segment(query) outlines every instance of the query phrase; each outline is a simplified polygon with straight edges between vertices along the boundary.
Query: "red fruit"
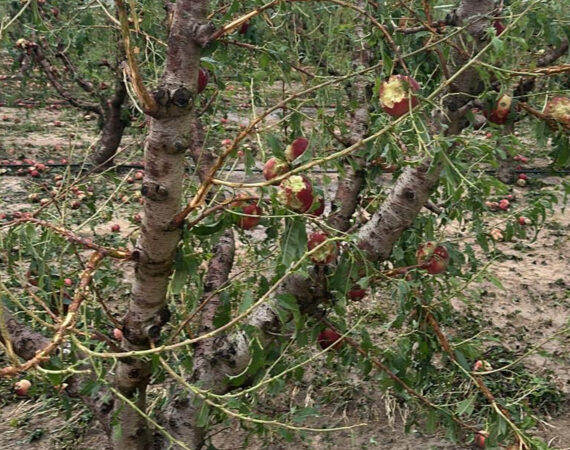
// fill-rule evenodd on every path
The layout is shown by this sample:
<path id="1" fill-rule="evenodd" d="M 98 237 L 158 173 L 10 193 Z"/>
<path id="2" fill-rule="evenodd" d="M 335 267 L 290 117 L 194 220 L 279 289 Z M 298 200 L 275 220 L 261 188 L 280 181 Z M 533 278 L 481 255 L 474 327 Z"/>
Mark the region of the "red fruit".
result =
<path id="1" fill-rule="evenodd" d="M 38 171 L 34 169 L 29 171 L 30 176 L 35 177 L 40 177 L 40 175 L 39 171 Z"/>
<path id="2" fill-rule="evenodd" d="M 330 328 L 326 328 L 318 335 L 317 340 L 318 343 L 322 349 L 326 349 L 332 345 L 334 349 L 340 349 L 342 345 L 342 341 L 338 341 L 342 336 Z"/>
<path id="3" fill-rule="evenodd" d="M 309 143 L 307 139 L 303 137 L 299 137 L 294 140 L 290 145 L 288 145 L 285 151 L 285 156 L 287 161 L 291 162 L 303 154 L 307 148 Z"/>
<path id="4" fill-rule="evenodd" d="M 266 180 L 270 180 L 286 173 L 290 170 L 289 164 L 282 160 L 272 157 L 265 164 L 263 168 L 263 175 Z"/>
<path id="5" fill-rule="evenodd" d="M 114 328 L 113 331 L 113 336 L 116 340 L 121 341 L 123 338 L 123 334 L 122 330 L 118 329 L 119 328 Z"/>
<path id="6" fill-rule="evenodd" d="M 72 284 L 73 284 L 71 279 L 69 278 L 65 278 L 64 281 L 64 285 L 70 287 L 68 286 L 72 286 Z"/>
<path id="7" fill-rule="evenodd" d="M 298 175 L 294 175 L 282 181 L 279 187 L 278 200 L 286 207 L 300 213 L 305 213 L 310 209 L 314 201 L 313 190 L 311 183 L 306 177 Z"/>
<path id="8" fill-rule="evenodd" d="M 260 221 L 261 217 L 262 210 L 257 204 L 253 203 L 241 206 L 241 213 L 245 215 L 241 216 L 240 215 L 236 225 L 244 230 L 248 230 L 258 225 Z"/>
<path id="9" fill-rule="evenodd" d="M 506 28 L 501 21 L 502 20 L 497 19 L 493 21 L 493 26 L 495 29 L 497 37 L 498 36 L 500 36 Z"/>
<path id="10" fill-rule="evenodd" d="M 519 224 L 522 226 L 524 226 L 531 223 L 530 219 L 523 216 L 520 216 L 518 219 Z"/>
<path id="11" fill-rule="evenodd" d="M 509 114 L 511 110 L 512 102 L 512 98 L 504 93 L 498 100 L 494 108 L 490 113 L 491 114 L 485 113 L 485 115 L 489 121 L 498 124 L 503 124 L 507 121 Z"/>
<path id="12" fill-rule="evenodd" d="M 320 196 L 316 197 L 311 207 L 310 215 L 317 217 L 321 216 L 323 214 L 325 207 L 325 202 L 323 197 L 319 195 Z"/>
<path id="13" fill-rule="evenodd" d="M 438 274 L 445 271 L 449 262 L 449 255 L 447 250 L 444 246 L 439 246 L 434 242 L 427 242 L 420 245 L 416 253 L 417 262 L 430 274 Z"/>
<path id="14" fill-rule="evenodd" d="M 528 176 L 526 174 L 522 173 L 521 172 L 518 176 L 519 179 L 526 180 L 528 179 Z"/>
<path id="15" fill-rule="evenodd" d="M 361 287 L 357 284 L 355 284 L 350 290 L 347 294 L 348 298 L 353 301 L 359 301 L 366 296 L 367 292 L 367 290 Z"/>
<path id="16" fill-rule="evenodd" d="M 420 87 L 416 80 L 411 77 L 403 75 L 394 75 L 381 84 L 379 96 L 381 105 L 385 112 L 394 117 L 399 117 L 409 112 L 411 108 L 415 107 L 419 103 L 418 98 L 412 93 L 418 91 Z"/>
<path id="17" fill-rule="evenodd" d="M 135 215 L 134 213 L 133 220 L 136 222 L 140 222 L 142 221 L 142 217 L 140 213 L 136 213 Z"/>
<path id="18" fill-rule="evenodd" d="M 564 125 L 565 128 L 570 129 L 570 98 L 566 97 L 555 97 L 549 101 L 544 109 L 544 113 L 549 115 L 556 120 Z"/>
<path id="19" fill-rule="evenodd" d="M 312 250 L 316 247 L 325 242 L 320 248 L 311 254 L 311 259 L 314 264 L 330 264 L 336 259 L 337 253 L 337 244 L 333 241 L 326 242 L 329 238 L 326 234 L 319 232 L 314 232 L 309 235 L 307 244 L 309 250 Z"/>
<path id="20" fill-rule="evenodd" d="M 499 201 L 499 209 L 504 210 L 502 211 L 507 211 L 510 205 L 510 204 L 509 200 L 505 199 L 503 199 Z"/>
<path id="21" fill-rule="evenodd" d="M 485 442 L 486 438 L 484 434 L 480 433 L 476 433 L 474 438 L 474 442 L 477 447 L 485 449 Z"/>
<path id="22" fill-rule="evenodd" d="M 118 224 L 113 224 L 111 227 L 111 231 L 114 232 L 119 232 L 120 230 L 120 225 Z"/>
<path id="23" fill-rule="evenodd" d="M 53 124 L 55 127 L 59 127 L 63 126 L 63 123 L 60 121 L 57 120 L 53 122 Z"/>
<path id="24" fill-rule="evenodd" d="M 205 69 L 201 68 L 199 68 L 198 77 L 198 88 L 197 92 L 198 94 L 202 92 L 206 87 L 208 83 L 208 77 L 209 79 L 208 73 Z"/>
<path id="25" fill-rule="evenodd" d="M 14 389 L 15 393 L 19 396 L 26 396 L 32 384 L 29 380 L 25 379 L 22 379 L 14 384 Z"/>
<path id="26" fill-rule="evenodd" d="M 239 29 L 238 30 L 238 34 L 242 35 L 246 34 L 247 31 L 249 27 L 249 22 L 247 21 L 243 23 L 242 23 Z"/>

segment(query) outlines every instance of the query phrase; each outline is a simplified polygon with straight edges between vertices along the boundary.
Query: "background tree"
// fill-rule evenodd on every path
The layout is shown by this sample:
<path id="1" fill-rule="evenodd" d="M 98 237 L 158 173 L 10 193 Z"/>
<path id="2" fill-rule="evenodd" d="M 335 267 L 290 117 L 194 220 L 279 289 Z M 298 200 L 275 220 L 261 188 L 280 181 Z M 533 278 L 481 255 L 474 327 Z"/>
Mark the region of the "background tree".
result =
<path id="1" fill-rule="evenodd" d="M 117 448 L 200 447 L 214 421 L 237 418 L 260 434 L 273 426 L 286 433 L 315 431 L 299 423 L 316 412 L 309 408 L 287 411 L 283 417 L 259 414 L 255 408 L 258 393 L 282 391 L 318 355 L 306 345 L 318 341 L 323 353 L 337 350 L 343 367 L 357 367 L 365 377 L 376 369 L 378 386 L 392 389 L 399 400 L 426 411 L 423 423 L 430 430 L 441 424 L 451 437 L 517 443 L 522 448 L 540 444 L 525 433 L 532 407 L 497 397 L 483 373 L 482 348 L 470 333 L 449 337 L 445 330 L 463 315 L 451 306 L 451 297 L 462 297 L 474 277 L 490 277 L 474 243 L 489 254 L 498 235 L 488 228 L 489 196 L 508 196 L 508 187 L 483 171 L 517 154 L 526 144 L 516 136 L 500 137 L 501 126 L 514 124 L 522 112 L 514 103 L 504 112 L 497 105 L 506 94 L 527 85 L 518 95 L 521 108 L 532 115 L 539 138 L 553 132 L 552 163 L 563 166 L 568 154 L 566 113 L 555 104 L 542 111 L 528 104 L 528 80 L 538 78 L 545 87 L 536 97 L 545 100 L 567 65 L 553 65 L 567 50 L 564 27 L 546 37 L 535 24 L 564 5 L 513 3 L 503 10 L 491 1 L 460 1 L 455 9 L 420 1 L 411 6 L 396 2 L 391 9 L 370 2 L 273 2 L 263 5 L 210 5 L 205 1 L 180 0 L 168 5 L 164 21 L 169 27 L 163 76 L 149 89 L 129 31 L 129 16 L 135 24 L 140 11 L 116 1 L 131 86 L 151 124 L 145 143 L 144 210 L 140 232 L 127 250 L 113 236 L 93 242 L 81 236 L 63 219 L 59 227 L 34 215 L 10 221 L 3 242 L 7 274 L 18 280 L 16 261 L 31 256 L 40 266 L 38 286 L 43 297 L 56 298 L 54 306 L 31 318 L 47 340 L 3 310 L 2 340 L 11 363 L 0 374 L 12 376 L 50 360 L 52 378 L 68 383 L 67 392 L 87 400 Z M 373 295 L 394 307 L 389 314 L 395 344 L 384 349 L 374 345 L 365 308 L 354 318 L 352 299 Z M 77 245 L 91 254 L 78 256 L 79 282 L 66 306 L 54 285 L 65 286 L 64 273 L 47 273 L 49 248 L 61 248 L 65 241 L 72 243 L 53 258 L 65 264 Z M 135 262 L 130 299 L 120 322 L 108 312 L 106 294 L 118 287 L 111 259 Z M 552 58 L 540 69 L 505 50 L 507 40 L 550 43 L 543 53 Z M 491 145 L 472 132 L 473 108 L 481 108 L 495 125 L 503 146 Z M 545 191 L 525 208 L 525 217 L 538 227 L 556 197 Z M 254 175 L 270 157 L 281 159 L 287 172 L 264 182 Z M 524 236 L 529 228 L 515 213 L 506 216 L 502 237 Z M 443 231 L 455 224 L 471 232 L 472 239 L 446 239 Z M 7 307 L 15 312 L 26 304 L 15 300 L 16 284 L 5 289 Z M 200 60 L 215 81 L 200 97 Z M 151 410 L 146 403 L 150 382 L 169 386 L 154 397 Z M 196 176 L 184 185 L 187 150 Z M 289 153 L 298 149 L 303 135 L 310 146 L 296 159 Z M 120 349 L 101 330 L 114 328 Z M 68 354 L 54 353 L 70 335 Z M 244 122 L 231 105 L 251 113 Z M 37 241 L 47 250 L 37 255 Z M 249 231 L 258 222 L 263 232 Z M 527 31 L 523 39 L 512 30 Z M 27 361 L 18 364 L 16 353 Z M 231 120 L 234 129 L 223 128 Z"/>

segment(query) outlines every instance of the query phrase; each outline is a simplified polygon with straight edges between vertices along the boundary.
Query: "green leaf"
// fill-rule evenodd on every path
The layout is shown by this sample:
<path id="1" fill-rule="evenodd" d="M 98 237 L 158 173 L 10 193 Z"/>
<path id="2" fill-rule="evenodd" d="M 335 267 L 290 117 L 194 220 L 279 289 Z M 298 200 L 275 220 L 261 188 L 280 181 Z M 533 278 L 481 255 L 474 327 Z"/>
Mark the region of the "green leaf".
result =
<path id="1" fill-rule="evenodd" d="M 464 355 L 460 350 L 455 350 L 454 353 L 457 361 L 466 371 L 470 371 L 470 367 L 469 364 Z"/>
<path id="2" fill-rule="evenodd" d="M 474 395 L 460 402 L 457 407 L 456 412 L 457 415 L 461 415 L 466 414 L 464 415 L 470 416 L 472 413 L 474 409 L 476 397 L 476 395 Z"/>
<path id="3" fill-rule="evenodd" d="M 281 252 L 280 259 L 282 264 L 287 268 L 300 259 L 305 253 L 307 249 L 307 238 L 304 221 L 298 218 L 286 218 L 286 224 L 281 243 Z"/>
<path id="4" fill-rule="evenodd" d="M 198 413 L 196 425 L 201 428 L 203 428 L 208 424 L 209 414 L 209 409 L 208 405 L 204 402 L 203 402 Z"/>

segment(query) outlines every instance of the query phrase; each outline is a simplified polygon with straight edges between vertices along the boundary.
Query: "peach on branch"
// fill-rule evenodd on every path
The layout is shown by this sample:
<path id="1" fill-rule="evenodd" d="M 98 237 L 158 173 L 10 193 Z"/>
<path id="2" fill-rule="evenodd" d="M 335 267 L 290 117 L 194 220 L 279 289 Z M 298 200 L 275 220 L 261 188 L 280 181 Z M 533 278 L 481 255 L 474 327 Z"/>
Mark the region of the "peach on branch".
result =
<path id="1" fill-rule="evenodd" d="M 245 230 L 248 230 L 258 225 L 261 219 L 261 215 L 262 211 L 258 205 L 254 203 L 249 203 L 241 206 L 241 215 L 237 222 L 237 226 Z"/>
<path id="2" fill-rule="evenodd" d="M 265 164 L 263 168 L 263 175 L 266 180 L 270 180 L 286 173 L 290 170 L 289 164 L 287 162 L 274 157 L 271 157 Z"/>
<path id="3" fill-rule="evenodd" d="M 547 103 L 545 108 L 544 113 L 549 115 L 557 121 L 561 123 L 565 128 L 570 129 L 570 98 L 566 97 L 555 97 Z"/>
<path id="4" fill-rule="evenodd" d="M 419 103 L 417 96 L 413 94 L 420 89 L 420 85 L 411 77 L 403 75 L 394 75 L 381 84 L 379 95 L 381 105 L 386 113 L 393 117 L 399 117 L 409 112 L 411 108 L 415 107 Z"/>
<path id="5" fill-rule="evenodd" d="M 313 203 L 314 199 L 312 184 L 307 177 L 300 175 L 293 175 L 284 180 L 279 186 L 278 199 L 284 206 L 296 212 L 303 213 L 308 212 Z"/>
<path id="6" fill-rule="evenodd" d="M 292 143 L 288 145 L 285 151 L 285 157 L 289 163 L 293 161 L 303 154 L 306 150 L 308 146 L 309 142 L 306 138 L 300 137 L 295 139 Z"/>
<path id="7" fill-rule="evenodd" d="M 327 235 L 321 232 L 314 232 L 309 235 L 307 245 L 309 250 L 313 250 L 322 243 L 323 245 L 311 253 L 311 259 L 314 264 L 330 264 L 336 259 L 337 253 L 337 244 L 333 241 L 326 242 L 329 238 Z"/>
<path id="8" fill-rule="evenodd" d="M 449 262 L 449 254 L 447 250 L 444 246 L 438 245 L 434 242 L 426 242 L 418 247 L 416 254 L 418 264 L 430 274 L 438 274 L 445 271 Z"/>
<path id="9" fill-rule="evenodd" d="M 497 101 L 490 111 L 485 111 L 485 115 L 490 122 L 501 125 L 505 123 L 508 119 L 512 109 L 512 98 L 508 95 L 504 94 L 499 97 Z"/>

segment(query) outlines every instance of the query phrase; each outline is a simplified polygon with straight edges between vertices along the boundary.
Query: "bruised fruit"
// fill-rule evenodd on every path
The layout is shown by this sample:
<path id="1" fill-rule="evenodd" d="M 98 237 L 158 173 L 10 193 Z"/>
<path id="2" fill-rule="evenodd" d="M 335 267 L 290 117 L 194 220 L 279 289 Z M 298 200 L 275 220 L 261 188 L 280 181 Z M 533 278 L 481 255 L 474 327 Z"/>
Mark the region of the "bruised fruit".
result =
<path id="1" fill-rule="evenodd" d="M 544 113 L 549 115 L 557 121 L 564 125 L 565 129 L 570 129 L 570 98 L 566 97 L 555 97 L 548 102 L 545 108 Z"/>
<path id="2" fill-rule="evenodd" d="M 504 93 L 502 96 L 500 96 L 495 105 L 490 112 L 485 112 L 485 116 L 487 117 L 490 122 L 501 125 L 505 123 L 508 119 L 511 111 L 512 105 L 512 98 Z"/>
<path id="3" fill-rule="evenodd" d="M 484 449 L 485 447 L 486 436 L 483 433 L 479 432 L 475 434 L 474 438 L 474 442 L 477 447 L 482 448 Z"/>
<path id="4" fill-rule="evenodd" d="M 418 98 L 413 94 L 420 89 L 419 84 L 411 77 L 403 75 L 394 75 L 381 84 L 379 95 L 381 105 L 386 113 L 393 117 L 399 117 L 409 112 L 409 110 L 418 104 Z"/>
<path id="5" fill-rule="evenodd" d="M 287 162 L 274 157 L 271 157 L 265 164 L 263 168 L 263 175 L 266 180 L 270 180 L 286 173 L 290 170 L 289 164 Z"/>
<path id="6" fill-rule="evenodd" d="M 29 380 L 25 379 L 22 379 L 14 384 L 14 392 L 19 396 L 26 396 L 32 384 Z"/>
<path id="7" fill-rule="evenodd" d="M 250 203 L 244 205 L 240 207 L 240 212 L 244 215 L 240 215 L 237 221 L 237 226 L 245 230 L 248 230 L 258 225 L 261 219 L 261 215 L 262 211 L 258 205 L 254 203 Z"/>
<path id="8" fill-rule="evenodd" d="M 326 328 L 318 335 L 317 340 L 318 343 L 323 350 L 331 346 L 335 349 L 340 349 L 342 345 L 342 341 L 338 341 L 342 336 L 335 331 L 329 328 Z"/>
<path id="9" fill-rule="evenodd" d="M 308 146 L 309 142 L 306 138 L 300 137 L 295 139 L 292 143 L 288 145 L 284 153 L 287 161 L 291 162 L 303 154 L 306 150 Z"/>
<path id="10" fill-rule="evenodd" d="M 197 92 L 198 94 L 202 92 L 206 87 L 208 83 L 208 77 L 209 79 L 208 73 L 205 69 L 201 68 L 199 68 L 198 77 L 198 88 Z"/>
<path id="11" fill-rule="evenodd" d="M 313 263 L 318 264 L 330 264 L 336 259 L 337 253 L 337 244 L 333 241 L 325 242 L 329 239 L 326 234 L 319 232 L 314 232 L 309 235 L 307 244 L 310 251 L 321 244 L 326 243 L 317 250 L 311 253 L 310 257 Z"/>
<path id="12" fill-rule="evenodd" d="M 312 206 L 314 199 L 312 184 L 306 176 L 298 175 L 293 175 L 284 180 L 279 187 L 278 200 L 286 207 L 294 211 L 301 213 L 307 212 Z"/>
<path id="13" fill-rule="evenodd" d="M 325 207 L 325 202 L 323 197 L 319 195 L 319 196 L 315 197 L 314 201 L 311 207 L 310 214 L 315 217 L 318 217 L 322 215 L 324 211 Z"/>
<path id="14" fill-rule="evenodd" d="M 438 274 L 445 271 L 449 262 L 449 255 L 447 250 L 444 246 L 438 245 L 434 242 L 427 242 L 420 245 L 416 253 L 417 263 L 430 274 Z"/>

